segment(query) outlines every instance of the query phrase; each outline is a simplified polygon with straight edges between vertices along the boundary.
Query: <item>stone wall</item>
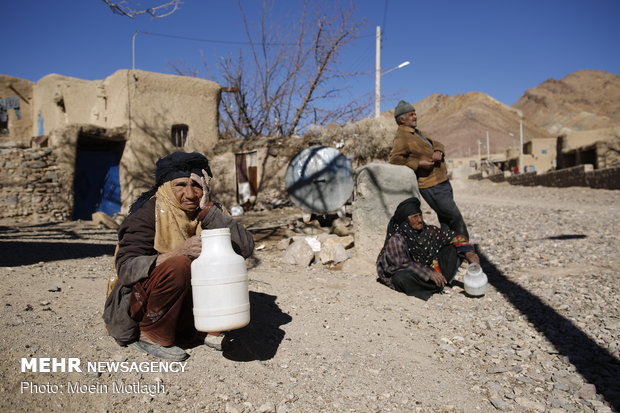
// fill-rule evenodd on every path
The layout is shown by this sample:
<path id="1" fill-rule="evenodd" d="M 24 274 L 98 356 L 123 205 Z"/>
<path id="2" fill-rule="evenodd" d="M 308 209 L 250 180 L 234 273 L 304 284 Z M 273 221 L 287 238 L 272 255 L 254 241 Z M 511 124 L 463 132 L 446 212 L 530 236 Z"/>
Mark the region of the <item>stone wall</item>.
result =
<path id="1" fill-rule="evenodd" d="M 506 177 L 503 173 L 490 176 L 489 179 L 494 182 L 507 182 L 514 185 L 559 187 L 582 186 L 603 189 L 620 189 L 620 167 L 602 169 L 594 170 L 592 164 L 586 164 L 578 166 L 552 171 L 539 175 L 535 172 L 516 175 Z M 478 179 L 480 177 L 470 176 L 470 179 Z"/>
<path id="2" fill-rule="evenodd" d="M 0 149 L 0 221 L 33 221 L 40 222 L 63 221 L 71 218 L 70 196 L 72 192 L 71 183 L 65 179 L 65 175 L 58 165 L 58 157 L 52 148 L 41 148 L 37 149 Z"/>
<path id="3" fill-rule="evenodd" d="M 593 188 L 604 189 L 620 189 L 620 167 L 601 169 L 592 171 L 587 174 L 587 178 L 588 186 Z"/>

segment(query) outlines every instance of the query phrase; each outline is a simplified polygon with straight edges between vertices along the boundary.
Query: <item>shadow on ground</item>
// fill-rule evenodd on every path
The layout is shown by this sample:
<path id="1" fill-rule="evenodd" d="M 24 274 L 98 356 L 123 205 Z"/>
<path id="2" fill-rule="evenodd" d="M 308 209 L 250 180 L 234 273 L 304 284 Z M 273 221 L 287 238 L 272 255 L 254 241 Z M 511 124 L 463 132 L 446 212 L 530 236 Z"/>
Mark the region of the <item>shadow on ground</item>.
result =
<path id="1" fill-rule="evenodd" d="M 56 242 L 6 241 L 0 239 L 0 267 L 10 267 L 28 265 L 44 262 L 102 256 L 114 254 L 115 244 L 100 244 Z"/>
<path id="2" fill-rule="evenodd" d="M 502 272 L 479 251 L 481 264 L 488 277 L 490 284 L 511 302 L 514 307 L 527 317 L 527 320 L 551 342 L 560 355 L 565 357 L 585 380 L 594 385 L 598 394 L 602 395 L 615 411 L 620 411 L 620 361 L 581 330 L 569 319 L 561 315 L 535 295 L 518 284 L 506 278 Z"/>
<path id="3" fill-rule="evenodd" d="M 579 239 L 583 239 L 587 237 L 586 235 L 582 234 L 563 234 L 559 235 L 546 237 L 546 239 L 553 240 L 564 240 Z"/>
<path id="4" fill-rule="evenodd" d="M 249 326 L 227 333 L 223 345 L 223 356 L 234 361 L 244 361 L 267 360 L 273 358 L 280 344 L 284 338 L 285 332 L 279 327 L 290 322 L 293 318 L 282 311 L 276 303 L 276 296 L 250 291 L 251 319 Z"/>

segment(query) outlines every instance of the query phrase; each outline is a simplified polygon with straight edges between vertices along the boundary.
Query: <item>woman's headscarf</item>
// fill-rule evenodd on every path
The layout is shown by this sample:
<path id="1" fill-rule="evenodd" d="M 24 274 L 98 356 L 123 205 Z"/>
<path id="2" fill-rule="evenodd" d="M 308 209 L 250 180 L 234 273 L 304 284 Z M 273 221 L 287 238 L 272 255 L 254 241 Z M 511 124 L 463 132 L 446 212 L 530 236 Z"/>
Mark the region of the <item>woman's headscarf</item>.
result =
<path id="1" fill-rule="evenodd" d="M 429 227 L 425 225 L 423 229 L 418 231 L 414 230 L 409 223 L 408 216 L 421 213 L 420 200 L 415 197 L 411 197 L 400 203 L 388 224 L 387 235 L 387 240 L 397 232 L 404 238 L 409 253 L 414 262 L 427 265 L 431 265 L 439 250 L 450 243 L 451 239 L 457 234 L 452 231 L 445 231 L 439 230 L 434 227 Z"/>
<path id="2" fill-rule="evenodd" d="M 395 228 L 405 221 L 408 225 L 408 216 L 416 214 L 421 212 L 420 204 L 420 200 L 415 197 L 411 197 L 401 202 L 397 207 L 393 215 L 388 224 L 388 230 L 387 228 L 388 237 L 392 235 L 395 231 Z"/>
<path id="3" fill-rule="evenodd" d="M 157 161 L 155 174 L 156 182 L 152 188 L 142 194 L 134 203 L 130 209 L 130 214 L 136 211 L 149 199 L 155 196 L 156 200 L 155 213 L 155 233 L 154 248 L 160 253 L 166 253 L 176 248 L 189 238 L 200 233 L 200 223 L 189 218 L 176 198 L 172 189 L 171 181 L 178 178 L 190 177 L 193 172 L 201 177 L 203 168 L 210 177 L 212 174 L 206 157 L 198 153 L 175 152 L 162 158 Z"/>
<path id="4" fill-rule="evenodd" d="M 155 179 L 155 184 L 148 190 L 140 195 L 132 205 L 128 213 L 131 214 L 140 208 L 144 203 L 155 195 L 159 187 L 166 182 L 181 177 L 189 177 L 191 173 L 195 173 L 201 177 L 203 168 L 211 178 L 213 176 L 209 164 L 208 159 L 202 154 L 195 152 L 190 153 L 180 152 L 175 152 L 161 158 L 156 162 Z"/>

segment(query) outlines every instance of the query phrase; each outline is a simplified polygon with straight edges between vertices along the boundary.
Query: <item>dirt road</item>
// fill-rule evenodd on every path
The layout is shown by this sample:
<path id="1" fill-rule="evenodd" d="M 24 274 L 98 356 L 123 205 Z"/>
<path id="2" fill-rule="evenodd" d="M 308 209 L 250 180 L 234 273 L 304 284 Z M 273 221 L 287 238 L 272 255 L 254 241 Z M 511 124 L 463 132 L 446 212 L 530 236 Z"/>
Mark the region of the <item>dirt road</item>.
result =
<path id="1" fill-rule="evenodd" d="M 131 349 L 119 347 L 105 332 L 101 317 L 107 276 L 111 274 L 115 232 L 78 222 L 0 227 L 2 298 L 0 305 L 0 411 L 140 411 L 279 412 L 453 412 L 525 411 L 540 412 L 603 412 L 620 410 L 620 301 L 618 297 L 619 271 L 620 192 L 579 188 L 527 188 L 487 182 L 454 181 L 455 194 L 474 240 L 478 244 L 491 285 L 485 297 L 473 300 L 462 293 L 462 268 L 454 287 L 424 302 L 392 291 L 376 282 L 371 269 L 331 270 L 318 264 L 303 268 L 283 263 L 275 240 L 263 239 L 249 270 L 253 322 L 247 327 L 229 334 L 223 354 L 201 345 L 187 349 L 191 356 L 180 372 L 110 372 L 110 365 L 140 366 L 157 360 Z M 21 373 L 21 358 L 78 358 L 83 372 Z M 292 214 L 274 211 L 281 223 Z M 100 372 L 88 371 L 88 363 L 98 363 Z"/>

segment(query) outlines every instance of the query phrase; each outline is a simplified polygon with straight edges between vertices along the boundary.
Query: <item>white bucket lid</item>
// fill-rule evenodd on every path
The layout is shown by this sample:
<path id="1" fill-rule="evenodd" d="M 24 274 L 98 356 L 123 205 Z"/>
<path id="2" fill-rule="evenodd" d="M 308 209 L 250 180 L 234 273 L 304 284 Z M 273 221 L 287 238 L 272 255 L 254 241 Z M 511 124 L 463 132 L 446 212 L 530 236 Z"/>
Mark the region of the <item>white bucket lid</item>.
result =
<path id="1" fill-rule="evenodd" d="M 218 229 L 212 229 L 202 230 L 201 234 L 201 238 L 204 238 L 212 236 L 229 235 L 230 233 L 230 229 L 228 228 L 220 228 Z"/>

